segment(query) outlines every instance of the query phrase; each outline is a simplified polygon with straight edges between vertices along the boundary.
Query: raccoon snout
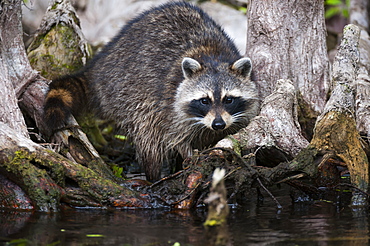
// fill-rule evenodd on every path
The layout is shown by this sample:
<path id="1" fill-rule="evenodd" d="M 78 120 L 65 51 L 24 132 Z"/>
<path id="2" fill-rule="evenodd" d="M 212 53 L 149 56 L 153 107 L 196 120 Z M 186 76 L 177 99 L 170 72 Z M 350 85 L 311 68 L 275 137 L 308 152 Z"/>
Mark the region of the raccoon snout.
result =
<path id="1" fill-rule="evenodd" d="M 212 128 L 217 131 L 218 130 L 223 130 L 225 128 L 226 124 L 226 122 L 221 118 L 223 117 L 219 116 L 215 118 L 212 123 Z"/>

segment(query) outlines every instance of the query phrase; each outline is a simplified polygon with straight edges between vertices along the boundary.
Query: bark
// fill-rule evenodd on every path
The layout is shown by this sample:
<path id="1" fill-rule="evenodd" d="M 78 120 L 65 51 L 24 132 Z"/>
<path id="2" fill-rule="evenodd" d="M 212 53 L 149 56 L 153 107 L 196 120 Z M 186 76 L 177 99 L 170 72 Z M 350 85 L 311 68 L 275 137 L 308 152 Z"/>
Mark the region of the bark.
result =
<path id="1" fill-rule="evenodd" d="M 319 118 L 316 125 L 314 137 L 310 145 L 322 152 L 330 151 L 338 158 L 344 162 L 347 166 L 351 175 L 351 183 L 360 189 L 366 192 L 369 186 L 369 165 L 367 156 L 363 148 L 364 144 L 362 142 L 356 127 L 355 112 L 354 88 L 358 70 L 358 65 L 360 58 L 359 48 L 360 28 L 354 25 L 349 25 L 344 28 L 343 38 L 333 65 L 333 78 L 335 83 L 335 87 L 331 97 L 327 104 L 323 113 Z M 357 196 L 354 196 L 354 204 L 361 203 Z"/>
<path id="2" fill-rule="evenodd" d="M 357 127 L 361 135 L 369 138 L 370 134 L 370 82 L 370 65 L 369 61 L 370 57 L 370 37 L 368 32 L 369 30 L 369 10 L 370 6 L 368 1 L 362 0 L 355 0 L 351 1 L 350 18 L 350 23 L 358 25 L 361 29 L 360 34 L 359 46 L 360 60 L 358 66 L 358 73 L 355 86 L 356 92 L 355 104 L 356 110 L 356 119 Z"/>
<path id="3" fill-rule="evenodd" d="M 344 36 L 333 66 L 333 78 L 335 87 L 329 100 L 325 106 L 325 95 L 327 91 L 327 77 L 328 71 L 326 53 L 320 57 L 325 52 L 322 37 L 323 24 L 316 14 L 322 10 L 314 2 L 305 14 L 299 14 L 301 8 L 290 3 L 277 1 L 252 1 L 249 11 L 250 20 L 248 36 L 249 55 L 254 63 L 254 67 L 257 71 L 262 94 L 265 99 L 259 116 L 255 118 L 245 130 L 247 143 L 241 143 L 247 149 L 253 146 L 256 150 L 257 163 L 262 163 L 261 158 L 266 158 L 263 149 L 271 149 L 270 153 L 280 162 L 285 158 L 296 157 L 291 161 L 282 163 L 271 169 L 258 169 L 259 177 L 267 184 L 272 184 L 278 182 L 285 182 L 308 193 L 317 194 L 321 193 L 317 186 L 324 186 L 329 187 L 337 185 L 340 181 L 340 175 L 336 165 L 346 166 L 350 172 L 352 184 L 364 192 L 368 191 L 368 159 L 365 151 L 366 145 L 362 142 L 356 127 L 355 113 L 357 114 L 359 128 L 368 133 L 368 88 L 367 84 L 368 68 L 368 55 L 366 38 L 364 34 L 359 48 L 364 50 L 361 54 L 360 70 L 364 71 L 361 83 L 357 83 L 357 106 L 355 111 L 355 83 L 358 71 L 358 64 L 360 56 L 358 47 L 359 29 L 354 26 L 348 26 L 345 30 Z M 294 91 L 280 81 L 271 95 L 267 96 L 274 87 L 275 81 L 282 78 L 290 78 L 298 92 L 298 99 L 302 97 L 316 113 L 322 112 L 315 125 L 313 138 L 310 144 L 301 137 L 299 124 L 296 123 L 295 98 Z M 293 180 L 303 177 L 311 177 L 309 186 Z M 362 196 L 355 194 L 352 203 L 364 205 Z M 307 25 L 303 20 L 303 16 L 306 20 L 314 16 L 320 21 L 311 21 L 316 28 Z M 296 26 L 306 30 L 302 33 L 294 32 Z M 303 41 L 299 42 L 308 32 L 310 37 Z M 284 143 L 289 143 L 289 136 L 294 136 L 290 140 L 291 149 Z M 312 62 L 301 67 L 304 60 Z M 303 139 L 302 145 L 297 145 L 298 139 Z M 315 43 L 311 43 L 312 37 L 317 38 Z M 314 68 L 323 68 L 320 72 Z M 310 17 L 304 16 L 310 12 Z M 320 97 L 315 101 L 314 96 Z M 312 13 L 315 9 L 320 11 Z M 316 31 L 318 35 L 312 35 Z M 317 66 L 317 60 L 321 65 Z M 302 72 L 299 76 L 295 74 Z M 310 3 L 306 2 L 302 6 Z"/>
<path id="4" fill-rule="evenodd" d="M 12 0 L 14 1 L 5 1 L 1 3 L 2 12 L 0 12 L 1 24 L 1 49 L 2 61 L 5 67 L 2 67 L 2 76 L 7 76 L 13 86 L 16 96 L 14 99 L 18 99 L 20 107 L 26 109 L 22 111 L 27 113 L 35 120 L 36 124 L 39 129 L 45 129 L 42 119 L 42 108 L 44 95 L 47 89 L 46 80 L 40 77 L 37 71 L 33 70 L 28 61 L 23 42 L 22 34 L 21 15 L 21 7 L 18 1 Z M 21 121 L 19 118 L 13 122 L 17 123 Z M 24 134 L 27 132 L 23 130 Z M 3 106 L 2 109 L 6 109 Z"/>
<path id="5" fill-rule="evenodd" d="M 369 20 L 369 15 L 370 5 L 368 0 L 351 0 L 350 3 L 350 18 L 349 22 L 358 26 L 362 28 L 366 31 L 368 32 L 370 31 Z"/>
<path id="6" fill-rule="evenodd" d="M 12 81 L 19 81 L 25 76 L 20 72 L 24 65 L 22 59 L 22 49 L 23 43 L 21 40 L 13 38 L 12 33 L 20 31 L 20 4 L 17 10 L 19 14 L 17 15 L 12 14 L 11 9 L 16 1 L 8 1 L 5 3 L 3 2 L 0 6 L 0 26 L 4 26 L 9 25 L 10 28 L 0 28 L 0 88 L 2 88 L 0 91 L 0 122 L 3 122 L 15 131 L 18 132 L 25 137 L 28 137 L 27 128 L 22 114 L 18 106 L 16 98 L 16 91 L 20 92 L 20 85 L 16 83 L 12 84 Z M 14 57 L 19 58 L 20 59 L 9 59 Z M 21 47 L 15 50 L 13 47 Z"/>
<path id="7" fill-rule="evenodd" d="M 247 54 L 253 62 L 254 69 L 257 74 L 257 81 L 260 88 L 262 99 L 271 94 L 276 86 L 276 82 L 280 79 L 288 79 L 292 81 L 294 86 L 298 92 L 300 114 L 302 127 L 308 137 L 311 136 L 314 122 L 317 115 L 321 113 L 324 108 L 329 87 L 329 62 L 326 50 L 326 35 L 323 0 L 295 1 L 274 0 L 262 1 L 255 0 L 250 2 L 248 10 Z"/>
<path id="8" fill-rule="evenodd" d="M 344 35 L 333 65 L 333 79 L 335 83 L 335 87 L 329 100 L 327 103 L 323 112 L 318 118 L 314 131 L 314 136 L 308 147 L 302 150 L 293 161 L 287 163 L 283 163 L 271 169 L 262 169 L 259 173 L 265 182 L 286 182 L 310 194 L 320 194 L 318 187 L 336 187 L 340 182 L 340 174 L 336 166 L 344 166 L 348 168 L 351 176 L 351 183 L 363 192 L 367 192 L 369 184 L 369 165 L 367 156 L 364 148 L 365 144 L 361 140 L 359 133 L 356 128 L 355 113 L 355 90 L 354 88 L 358 70 L 359 56 L 359 51 L 358 47 L 360 30 L 357 26 L 349 25 L 344 30 Z M 352 200 L 352 205 L 366 205 L 366 198 L 355 191 Z M 312 180 L 309 186 L 292 180 L 308 176 Z"/>
<path id="9" fill-rule="evenodd" d="M 370 66 L 369 62 L 370 54 L 370 39 L 369 35 L 363 28 L 360 32 L 359 48 L 360 56 L 358 75 L 356 81 L 355 90 L 356 88 L 356 117 L 357 127 L 361 135 L 369 137 L 370 131 Z"/>
<path id="10" fill-rule="evenodd" d="M 296 90 L 290 80 L 279 80 L 273 93 L 266 97 L 262 104 L 259 116 L 254 118 L 248 126 L 237 134 L 236 138 L 247 141 L 241 142 L 243 150 L 256 149 L 257 163 L 264 166 L 274 166 L 281 162 L 292 159 L 303 149 L 308 146 L 308 142 L 303 136 L 298 122 L 297 109 L 297 101 Z"/>

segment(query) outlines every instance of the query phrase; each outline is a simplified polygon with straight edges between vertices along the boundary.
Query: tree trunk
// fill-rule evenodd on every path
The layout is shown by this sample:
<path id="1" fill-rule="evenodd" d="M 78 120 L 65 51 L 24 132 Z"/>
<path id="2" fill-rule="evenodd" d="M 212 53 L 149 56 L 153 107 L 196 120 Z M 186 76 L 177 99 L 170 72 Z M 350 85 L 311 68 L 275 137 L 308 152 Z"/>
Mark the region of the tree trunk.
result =
<path id="1" fill-rule="evenodd" d="M 44 210 L 55 209 L 59 203 L 60 191 L 48 177 L 44 175 L 43 171 L 29 164 L 27 159 L 22 160 L 19 156 L 21 149 L 29 143 L 35 144 L 29 139 L 26 126 L 16 100 L 16 94 L 20 96 L 31 81 L 28 79 L 36 74 L 30 67 L 24 50 L 24 46 L 21 38 L 21 5 L 20 1 L 14 0 L 12 1 L 3 2 L 0 6 L 2 10 L 0 13 L 1 26 L 7 28 L 1 28 L 0 47 L 1 56 L 0 63 L 0 86 L 2 89 L 0 92 L 0 110 L 2 115 L 0 125 L 0 147 L 0 165 L 1 173 L 6 177 L 13 180 L 26 191 L 31 200 L 38 200 L 37 209 Z M 13 205 L 17 203 L 17 197 L 13 197 L 14 201 Z M 6 199 L 2 196 L 4 200 L 10 201 L 9 197 Z M 25 207 L 33 206 L 25 204 Z M 17 146 L 16 150 L 12 147 Z"/>
<path id="2" fill-rule="evenodd" d="M 360 55 L 358 47 L 360 35 L 360 30 L 357 26 L 349 25 L 345 27 L 342 41 L 334 61 L 333 68 L 333 76 L 335 87 L 322 115 L 320 115 L 315 128 L 315 135 L 310 145 L 323 152 L 328 152 L 332 151 L 336 157 L 340 158 L 347 166 L 351 175 L 351 182 L 360 189 L 367 192 L 369 184 L 369 164 L 359 133 L 356 128 L 355 109 L 355 92 L 354 88 L 358 70 L 358 64 L 360 59 Z"/>
<path id="3" fill-rule="evenodd" d="M 265 100 L 262 107 L 260 116 L 256 117 L 245 130 L 247 134 L 245 148 L 255 147 L 256 151 L 257 163 L 273 163 L 272 158 L 277 158 L 279 163 L 284 158 L 289 158 L 294 151 L 297 157 L 290 162 L 281 164 L 272 169 L 264 169 L 259 172 L 261 176 L 267 183 L 274 182 L 291 182 L 287 180 L 310 176 L 317 185 L 331 186 L 338 184 L 340 175 L 333 163 L 340 163 L 348 168 L 351 175 L 351 183 L 364 192 L 368 191 L 369 179 L 369 170 L 367 156 L 365 152 L 366 144 L 361 141 L 356 125 L 355 112 L 357 116 L 357 124 L 362 131 L 369 134 L 368 121 L 368 71 L 368 55 L 366 39 L 366 31 L 363 35 L 361 49 L 363 49 L 360 66 L 363 72 L 362 80 L 357 87 L 357 112 L 354 107 L 355 85 L 360 57 L 358 48 L 359 30 L 356 26 L 348 26 L 345 30 L 344 36 L 333 66 L 333 77 L 336 85 L 329 100 L 325 106 L 328 81 L 327 56 L 324 50 L 323 37 L 325 29 L 323 24 L 318 24 L 317 20 L 322 21 L 323 9 L 315 3 L 306 2 L 302 4 L 283 1 L 252 1 L 249 11 L 249 18 L 248 44 L 250 48 L 248 52 L 259 75 L 258 79 Z M 309 146 L 305 149 L 303 144 L 297 144 L 301 138 L 300 133 L 300 128 L 295 119 L 295 100 L 294 90 L 287 90 L 289 86 L 278 83 L 273 95 L 267 96 L 275 82 L 281 78 L 291 78 L 299 94 L 298 98 L 302 97 L 316 113 L 322 112 L 316 123 L 313 138 Z M 353 199 L 353 204 L 363 204 L 363 197 L 356 194 Z M 311 5 L 305 13 L 301 13 L 305 4 Z M 301 33 L 295 30 L 296 26 L 305 31 Z M 306 23 L 311 17 L 316 19 Z"/>
<path id="4" fill-rule="evenodd" d="M 7 26 L 10 28 L 0 28 L 0 88 L 2 88 L 0 91 L 0 121 L 6 124 L 15 131 L 19 133 L 24 137 L 28 137 L 27 128 L 22 114 L 18 106 L 16 92 L 19 94 L 22 86 L 20 83 L 11 83 L 15 81 L 21 81 L 21 79 L 25 77 L 20 71 L 24 65 L 22 59 L 24 55 L 22 51 L 23 41 L 13 37 L 13 33 L 17 33 L 21 30 L 20 23 L 20 6 L 14 3 L 18 1 L 7 1 L 7 3 L 2 3 L 0 6 L 1 10 L 0 15 L 0 26 L 3 27 Z M 16 13 L 14 15 L 11 9 L 13 6 L 17 6 Z M 19 47 L 18 49 L 14 49 L 13 47 Z M 15 57 L 20 59 L 12 59 Z"/>
<path id="5" fill-rule="evenodd" d="M 297 154 L 310 143 L 303 137 L 297 116 L 297 99 L 296 90 L 290 80 L 279 80 L 276 85 L 276 89 L 273 93 L 266 97 L 261 107 L 261 111 L 259 116 L 254 118 L 248 126 L 236 134 L 237 139 L 241 139 L 244 152 L 250 149 L 255 149 L 257 157 L 257 164 L 272 167 L 282 162 L 293 159 Z"/>
<path id="6" fill-rule="evenodd" d="M 370 5 L 368 0 L 351 0 L 350 3 L 350 23 L 354 24 L 362 28 L 367 32 L 369 32 L 370 30 Z"/>
<path id="7" fill-rule="evenodd" d="M 350 23 L 358 25 L 360 28 L 360 33 L 359 48 L 360 58 L 358 66 L 358 75 L 356 79 L 356 83 L 355 87 L 356 93 L 355 103 L 356 111 L 356 119 L 357 127 L 359 131 L 362 136 L 366 136 L 369 143 L 370 131 L 370 65 L 369 61 L 370 53 L 370 38 L 369 33 L 370 28 L 369 23 L 370 19 L 369 13 L 370 5 L 367 0 L 351 0 L 350 19 Z"/>
<path id="8" fill-rule="evenodd" d="M 257 74 L 257 81 L 263 98 L 272 93 L 279 79 L 287 79 L 291 80 L 298 93 L 300 118 L 301 125 L 305 135 L 309 138 L 312 136 L 312 131 L 316 117 L 321 113 L 324 108 L 329 88 L 329 62 L 326 47 L 326 30 L 325 25 L 323 0 L 318 1 L 314 0 L 305 1 L 265 0 L 251 0 L 248 10 L 247 54 L 253 62 L 253 67 Z"/>
<path id="9" fill-rule="evenodd" d="M 268 166 L 274 166 L 282 161 L 291 160 L 303 149 L 307 146 L 309 141 L 312 137 L 312 131 L 317 117 L 324 108 L 329 87 L 329 63 L 326 48 L 326 34 L 323 1 L 306 1 L 302 2 L 290 1 L 261 1 L 255 0 L 250 3 L 248 11 L 247 54 L 252 60 L 262 99 L 264 99 L 260 115 L 246 128 L 241 138 L 247 139 L 248 143 L 242 148 L 249 149 L 257 149 L 257 164 Z"/>

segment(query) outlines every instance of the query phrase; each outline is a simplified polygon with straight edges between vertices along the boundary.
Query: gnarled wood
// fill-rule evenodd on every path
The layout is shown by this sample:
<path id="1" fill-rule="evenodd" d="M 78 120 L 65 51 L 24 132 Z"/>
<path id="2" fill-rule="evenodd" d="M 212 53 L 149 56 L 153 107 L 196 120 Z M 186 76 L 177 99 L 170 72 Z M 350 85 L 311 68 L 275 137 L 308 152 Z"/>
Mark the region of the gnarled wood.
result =
<path id="1" fill-rule="evenodd" d="M 38 31 L 28 50 L 28 56 L 33 67 L 38 70 L 49 79 L 59 76 L 70 73 L 83 66 L 90 57 L 90 48 L 85 39 L 79 26 L 79 21 L 75 12 L 69 1 L 60 1 L 51 2 Z M 53 137 L 54 142 L 58 145 L 55 149 L 62 152 L 68 158 L 81 164 L 91 168 L 105 177 L 118 181 L 111 171 L 101 158 L 86 136 L 80 129 L 73 117 L 69 118 L 69 126 L 72 128 L 55 133 Z M 25 110 L 36 123 L 41 132 L 45 135 L 51 134 L 47 131 L 48 127 L 44 125 L 42 118 L 44 97 L 46 93 L 47 89 L 46 81 L 36 80 L 25 92 L 22 98 L 27 103 L 22 104 Z M 33 104 L 33 101 L 38 102 Z"/>
<path id="2" fill-rule="evenodd" d="M 305 1 L 265 0 L 257 0 L 255 1 L 250 1 L 248 12 L 247 51 L 246 55 L 252 59 L 254 68 L 257 73 L 257 82 L 261 90 L 261 96 L 264 98 L 273 92 L 277 81 L 280 79 L 288 79 L 292 81 L 294 86 L 298 90 L 299 107 L 302 127 L 305 134 L 310 138 L 314 122 L 316 118 L 324 108 L 329 87 L 329 62 L 326 49 L 326 32 L 324 16 L 324 9 L 323 0 L 318 1 L 314 0 Z"/>
<path id="3" fill-rule="evenodd" d="M 365 152 L 363 149 L 359 134 L 356 128 L 356 123 L 354 115 L 354 87 L 358 69 L 358 64 L 360 57 L 358 46 L 360 34 L 360 29 L 354 25 L 349 25 L 344 28 L 343 38 L 337 54 L 334 61 L 333 68 L 333 78 L 335 87 L 323 113 L 319 117 L 315 127 L 314 137 L 310 144 L 311 146 L 324 153 L 331 152 L 345 162 L 351 174 L 351 182 L 363 191 L 367 191 L 369 183 L 369 163 Z"/>
<path id="4" fill-rule="evenodd" d="M 267 96 L 262 104 L 260 114 L 252 120 L 249 126 L 239 132 L 235 137 L 242 140 L 241 144 L 243 149 L 253 149 L 257 150 L 257 163 L 266 166 L 274 166 L 280 162 L 290 160 L 298 154 L 303 149 L 308 146 L 308 141 L 302 136 L 300 126 L 298 122 L 297 109 L 298 105 L 297 103 L 296 90 L 291 81 L 287 80 L 279 80 L 276 85 L 275 91 L 271 95 Z"/>
<path id="5" fill-rule="evenodd" d="M 74 9 L 69 1 L 55 1 L 49 6 L 43 18 L 39 28 L 34 37 L 32 42 L 28 48 L 28 57 L 33 68 L 41 73 L 45 78 L 52 79 L 63 75 L 72 73 L 83 66 L 91 56 L 91 49 L 82 33 L 77 15 Z"/>

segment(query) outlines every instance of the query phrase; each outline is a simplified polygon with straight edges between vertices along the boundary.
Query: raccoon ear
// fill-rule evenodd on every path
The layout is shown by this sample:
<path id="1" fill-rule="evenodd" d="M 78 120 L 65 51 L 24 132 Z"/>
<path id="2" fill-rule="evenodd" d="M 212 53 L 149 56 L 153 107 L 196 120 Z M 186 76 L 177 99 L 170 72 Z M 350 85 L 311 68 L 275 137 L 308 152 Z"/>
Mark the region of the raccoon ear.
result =
<path id="1" fill-rule="evenodd" d="M 187 57 L 185 57 L 182 62 L 182 70 L 185 78 L 189 78 L 195 73 L 201 70 L 202 68 L 199 62 L 194 59 Z"/>
<path id="2" fill-rule="evenodd" d="M 242 58 L 236 61 L 232 64 L 231 69 L 237 72 L 243 76 L 246 77 L 250 77 L 252 69 L 252 64 L 250 58 Z"/>

